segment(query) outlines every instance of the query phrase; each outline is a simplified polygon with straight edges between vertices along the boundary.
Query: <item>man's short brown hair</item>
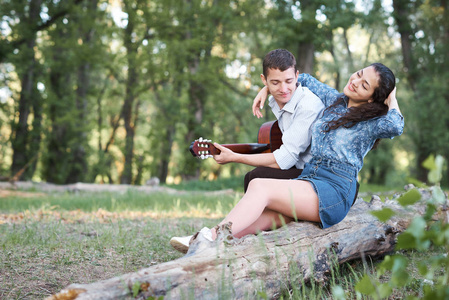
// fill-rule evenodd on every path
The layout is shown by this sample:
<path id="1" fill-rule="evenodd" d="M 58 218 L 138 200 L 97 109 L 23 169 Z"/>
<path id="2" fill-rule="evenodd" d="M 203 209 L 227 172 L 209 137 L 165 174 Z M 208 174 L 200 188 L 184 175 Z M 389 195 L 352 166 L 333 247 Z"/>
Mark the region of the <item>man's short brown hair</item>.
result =
<path id="1" fill-rule="evenodd" d="M 283 72 L 288 69 L 293 67 L 295 72 L 297 71 L 296 60 L 293 54 L 287 50 L 283 49 L 275 49 L 266 54 L 263 61 L 263 75 L 267 78 L 268 73 L 269 69 L 278 69 Z"/>

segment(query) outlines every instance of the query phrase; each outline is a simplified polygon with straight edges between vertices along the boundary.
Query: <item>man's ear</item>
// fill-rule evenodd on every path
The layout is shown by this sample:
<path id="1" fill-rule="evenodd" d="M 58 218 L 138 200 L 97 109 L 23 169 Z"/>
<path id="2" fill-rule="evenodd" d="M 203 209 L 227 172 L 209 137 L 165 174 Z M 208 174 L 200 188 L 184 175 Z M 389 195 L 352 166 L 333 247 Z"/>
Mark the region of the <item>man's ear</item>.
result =
<path id="1" fill-rule="evenodd" d="M 265 86 L 267 86 L 267 81 L 264 75 L 262 73 L 260 76 L 262 81 Z"/>

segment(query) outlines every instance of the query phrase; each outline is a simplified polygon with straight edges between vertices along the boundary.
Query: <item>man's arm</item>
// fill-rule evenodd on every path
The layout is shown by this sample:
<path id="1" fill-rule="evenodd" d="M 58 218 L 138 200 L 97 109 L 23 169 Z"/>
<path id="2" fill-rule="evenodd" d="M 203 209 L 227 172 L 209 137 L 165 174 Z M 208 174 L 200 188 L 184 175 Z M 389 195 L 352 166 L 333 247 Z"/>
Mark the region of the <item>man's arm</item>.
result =
<path id="1" fill-rule="evenodd" d="M 214 146 L 222 152 L 218 155 L 214 155 L 214 158 L 217 163 L 222 164 L 231 163 L 229 162 L 241 163 L 252 166 L 257 167 L 262 166 L 280 169 L 280 168 L 276 161 L 275 157 L 273 153 L 248 154 L 243 154 L 237 153 L 214 142 Z"/>

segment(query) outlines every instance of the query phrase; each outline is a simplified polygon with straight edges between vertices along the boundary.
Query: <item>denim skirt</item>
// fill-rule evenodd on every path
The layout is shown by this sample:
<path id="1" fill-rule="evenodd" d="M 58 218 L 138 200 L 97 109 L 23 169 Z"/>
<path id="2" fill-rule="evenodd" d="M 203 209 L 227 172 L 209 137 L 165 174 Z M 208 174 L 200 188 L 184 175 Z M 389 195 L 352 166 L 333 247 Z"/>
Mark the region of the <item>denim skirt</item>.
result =
<path id="1" fill-rule="evenodd" d="M 319 202 L 319 214 L 321 222 L 320 227 L 327 228 L 338 223 L 344 219 L 352 205 L 356 194 L 357 186 L 357 169 L 351 165 L 341 162 L 318 157 L 313 157 L 311 161 L 305 165 L 303 173 L 296 179 L 310 181 L 314 189 L 318 196 Z"/>

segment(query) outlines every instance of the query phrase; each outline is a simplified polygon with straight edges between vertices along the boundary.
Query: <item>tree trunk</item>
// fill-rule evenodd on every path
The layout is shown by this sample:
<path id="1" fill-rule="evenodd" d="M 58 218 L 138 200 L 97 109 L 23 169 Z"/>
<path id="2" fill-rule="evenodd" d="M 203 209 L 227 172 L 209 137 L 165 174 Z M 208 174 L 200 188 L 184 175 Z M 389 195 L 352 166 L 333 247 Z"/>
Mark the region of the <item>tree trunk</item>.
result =
<path id="1" fill-rule="evenodd" d="M 335 50 L 333 39 L 334 41 L 334 37 L 332 29 L 330 29 L 328 34 L 327 36 L 329 44 L 329 51 L 332 57 L 334 62 L 334 66 L 335 66 L 333 71 L 335 74 L 334 79 L 335 77 L 334 83 L 334 87 L 336 90 L 340 90 L 340 64 L 338 58 L 338 57 L 335 53 L 334 48 Z"/>
<path id="2" fill-rule="evenodd" d="M 137 272 L 90 284 L 73 284 L 48 299 L 67 299 L 62 297 L 72 295 L 72 299 L 144 299 L 162 296 L 166 299 L 192 298 L 197 299 L 215 299 L 230 298 L 234 299 L 255 298 L 261 286 L 269 299 L 279 297 L 282 290 L 292 285 L 299 285 L 312 279 L 324 282 L 333 262 L 343 263 L 366 256 L 381 256 L 394 250 L 397 235 L 405 230 L 413 218 L 425 212 L 426 201 L 421 201 L 405 210 L 394 200 L 381 201 L 379 197 L 374 195 L 370 204 L 359 199 L 343 221 L 329 229 L 321 229 L 315 224 L 308 222 L 293 222 L 278 230 L 263 233 L 258 236 L 250 235 L 237 239 L 231 236 L 229 223 L 219 228 L 216 242 L 208 242 L 200 233 L 195 236 L 187 254 L 183 258 L 142 269 Z M 378 210 L 385 207 L 393 209 L 397 214 L 386 223 L 382 223 L 370 214 L 370 210 Z M 446 203 L 434 217 L 447 222 L 449 217 L 447 198 Z M 431 195 L 425 189 L 421 195 Z"/>
<path id="3" fill-rule="evenodd" d="M 350 72 L 354 72 L 352 71 L 356 69 L 355 68 L 353 62 L 352 54 L 349 43 L 347 29 L 345 28 L 343 28 L 343 36 L 347 53 L 347 62 Z"/>
<path id="4" fill-rule="evenodd" d="M 88 93 L 90 86 L 91 63 L 88 61 L 83 61 L 77 71 L 77 86 L 75 103 L 78 117 L 76 121 L 77 123 L 77 129 L 75 132 L 76 137 L 74 137 L 78 142 L 72 149 L 73 156 L 72 161 L 72 167 L 68 175 L 66 183 L 85 182 L 87 178 L 88 168 L 87 155 L 88 141 L 89 139 L 85 124 L 88 113 Z M 82 37 L 83 47 L 86 47 L 93 51 L 93 44 L 95 29 L 91 28 L 84 29 L 86 28 L 80 24 L 79 32 L 80 30 L 79 36 Z M 92 21 L 96 19 L 98 0 L 88 1 L 85 7 Z"/>
<path id="5" fill-rule="evenodd" d="M 43 160 L 43 180 L 54 183 L 61 184 L 67 183 L 67 176 L 71 168 L 71 162 L 72 156 L 68 149 L 70 149 L 70 142 L 73 136 L 73 119 L 65 118 L 68 115 L 73 112 L 73 102 L 74 104 L 73 94 L 67 93 L 72 87 L 72 82 L 73 75 L 65 66 L 67 59 L 71 53 L 71 49 L 55 43 L 51 50 L 51 56 L 52 64 L 50 69 L 49 78 L 50 82 L 49 87 L 52 97 L 47 100 L 48 112 L 47 116 L 51 130 L 47 135 L 46 140 L 46 144 L 47 150 Z M 52 34 L 52 38 L 56 41 L 60 41 L 64 39 L 70 39 L 67 30 L 62 26 L 58 26 Z"/>
<path id="6" fill-rule="evenodd" d="M 416 60 L 413 54 L 414 50 L 413 46 L 414 42 L 413 38 L 415 34 L 410 17 L 414 15 L 412 9 L 414 4 L 413 1 L 407 0 L 393 0 L 393 5 L 394 11 L 393 16 L 396 22 L 401 39 L 401 43 L 402 57 L 404 69 L 407 79 L 409 85 L 414 94 L 414 99 L 420 99 L 420 93 L 427 93 L 427 91 L 420 91 L 418 81 L 418 80 L 421 75 L 417 67 Z M 422 166 L 422 162 L 431 154 L 435 152 L 431 147 L 428 147 L 428 141 L 425 137 L 426 133 L 422 130 L 418 133 L 412 133 L 411 136 L 413 141 L 416 146 L 416 169 L 417 179 L 424 182 L 427 182 L 427 170 Z M 424 137 L 419 135 L 424 134 Z"/>
<path id="7" fill-rule="evenodd" d="M 317 27 L 318 23 L 316 20 L 316 12 L 318 8 L 315 2 L 316 1 L 304 0 L 300 3 L 301 9 L 301 17 L 300 24 L 298 24 L 297 28 L 302 37 L 297 41 L 296 47 L 296 53 L 297 67 L 300 73 L 305 73 L 314 74 L 314 69 L 315 57 L 314 55 L 315 51 L 315 47 L 316 39 L 315 34 L 317 31 Z M 304 35 L 305 31 L 307 33 Z"/>
<path id="8" fill-rule="evenodd" d="M 413 91 L 416 91 L 417 77 L 418 75 L 416 71 L 413 55 L 412 40 L 413 35 L 414 37 L 414 32 L 412 28 L 410 20 L 408 18 L 412 13 L 410 8 L 411 2 L 408 0 L 393 0 L 393 5 L 394 11 L 393 15 L 398 27 L 399 32 L 401 37 L 401 46 L 403 59 L 404 69 L 410 86 Z"/>
<path id="9" fill-rule="evenodd" d="M 167 180 L 169 169 L 170 158 L 172 153 L 172 148 L 176 131 L 175 126 L 171 125 L 169 125 L 166 131 L 166 138 L 164 139 L 164 143 L 162 146 L 162 150 L 160 155 L 160 159 L 158 171 L 157 176 L 162 184 L 165 184 Z"/>
<path id="10" fill-rule="evenodd" d="M 128 24 L 124 31 L 125 35 L 124 40 L 125 46 L 127 50 L 128 74 L 126 84 L 126 94 L 124 103 L 122 109 L 122 116 L 126 133 L 124 154 L 125 160 L 124 165 L 124 169 L 121 175 L 120 183 L 124 184 L 128 184 L 132 182 L 133 167 L 134 149 L 135 126 L 135 122 L 133 122 L 133 106 L 136 99 L 136 83 L 138 82 L 137 59 L 137 46 L 133 41 L 134 28 L 135 24 L 135 19 L 133 9 L 129 3 L 125 1 L 125 7 L 128 14 Z"/>
<path id="11" fill-rule="evenodd" d="M 36 32 L 29 32 L 25 31 L 23 37 L 24 46 L 21 52 L 23 56 L 21 60 L 27 64 L 24 71 L 19 73 L 21 84 L 21 89 L 18 110 L 18 121 L 13 123 L 11 143 L 12 144 L 13 154 L 11 169 L 11 176 L 13 176 L 23 168 L 27 164 L 28 164 L 39 151 L 41 123 L 40 108 L 33 120 L 33 125 L 38 127 L 32 129 L 31 136 L 29 130 L 29 118 L 31 114 L 31 110 L 37 106 L 36 103 L 40 102 L 40 96 L 36 89 L 37 80 L 36 77 L 38 63 L 35 58 Z M 40 19 L 39 15 L 41 8 L 42 0 L 32 0 L 29 5 L 29 16 L 22 21 L 27 24 L 24 28 L 34 28 Z M 25 172 L 26 179 L 30 179 L 34 172 Z M 30 169 L 34 171 L 34 166 Z"/>
<path id="12" fill-rule="evenodd" d="M 314 64 L 314 57 L 315 47 L 313 43 L 314 42 L 301 42 L 298 46 L 296 58 L 298 56 L 297 67 L 301 74 L 302 73 L 306 73 L 313 74 Z"/>

